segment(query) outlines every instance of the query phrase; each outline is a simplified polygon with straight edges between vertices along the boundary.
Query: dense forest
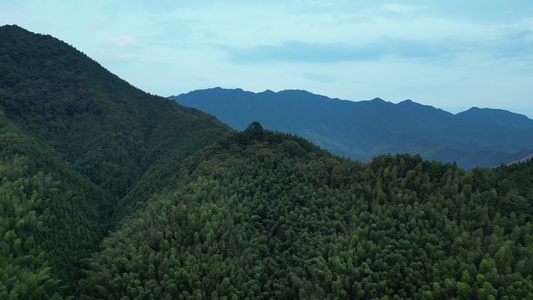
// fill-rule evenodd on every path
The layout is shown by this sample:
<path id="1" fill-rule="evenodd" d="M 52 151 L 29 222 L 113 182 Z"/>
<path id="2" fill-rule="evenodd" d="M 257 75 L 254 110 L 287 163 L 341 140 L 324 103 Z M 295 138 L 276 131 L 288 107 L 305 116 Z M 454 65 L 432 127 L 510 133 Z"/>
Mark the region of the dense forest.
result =
<path id="1" fill-rule="evenodd" d="M 424 160 L 418 155 L 388 154 L 363 162 L 338 157 L 297 136 L 266 130 L 256 121 L 240 132 L 234 131 L 211 116 L 169 100 L 144 93 L 121 80 L 75 49 L 49 36 L 36 35 L 16 26 L 0 27 L 0 299 L 297 299 L 452 299 L 533 299 L 533 161 L 465 171 L 454 163 Z"/>
<path id="2" fill-rule="evenodd" d="M 112 230 L 120 219 L 141 207 L 152 194 L 165 186 L 184 158 L 216 140 L 229 128 L 214 118 L 197 110 L 183 107 L 170 100 L 146 94 L 112 74 L 80 52 L 50 36 L 36 35 L 16 26 L 0 27 L 0 167 L 1 187 L 0 236 L 4 239 L 0 244 L 0 259 L 0 300 L 5 292 L 13 297 L 47 298 L 56 293 L 63 296 L 72 294 L 82 274 L 81 261 L 97 249 L 102 238 Z M 46 279 L 48 283 L 41 285 L 33 282 L 42 282 Z M 38 259 L 33 264 L 31 257 Z"/>
<path id="3" fill-rule="evenodd" d="M 442 299 L 501 298 L 520 299 L 533 296 L 533 239 L 531 222 L 532 163 L 500 168 L 466 171 L 451 164 L 424 161 L 419 156 L 401 155 L 384 155 L 364 164 L 335 157 L 299 138 L 262 130 L 256 122 L 242 133 L 228 133 L 223 140 L 186 159 L 167 191 L 155 197 L 147 208 L 127 218 L 119 229 L 102 242 L 100 251 L 89 260 L 88 277 L 80 282 L 81 294 L 88 297 L 173 299 L 184 298 L 272 298 L 277 299 L 306 298 L 433 298 Z"/>

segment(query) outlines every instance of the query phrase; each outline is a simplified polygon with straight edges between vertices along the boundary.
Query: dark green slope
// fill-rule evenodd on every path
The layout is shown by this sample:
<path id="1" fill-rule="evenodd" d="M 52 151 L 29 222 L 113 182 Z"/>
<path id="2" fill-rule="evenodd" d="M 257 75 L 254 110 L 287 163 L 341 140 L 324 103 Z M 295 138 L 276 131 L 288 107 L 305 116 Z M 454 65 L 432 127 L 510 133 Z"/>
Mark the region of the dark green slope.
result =
<path id="1" fill-rule="evenodd" d="M 35 35 L 15 26 L 0 27 L 0 298 L 27 299 L 66 298 L 126 299 L 235 298 L 373 298 L 385 296 L 404 298 L 533 298 L 533 231 L 531 223 L 533 191 L 533 163 L 529 162 L 497 168 L 466 171 L 451 164 L 423 161 L 420 156 L 398 155 L 380 156 L 368 163 L 340 159 L 300 138 L 264 130 L 255 122 L 241 133 L 231 131 L 211 116 L 135 89 L 68 45 L 49 36 Z M 373 101 L 367 113 L 371 116 L 385 101 Z"/>
<path id="2" fill-rule="evenodd" d="M 251 121 L 258 121 L 266 128 L 299 135 L 330 151 L 335 154 L 363 161 L 383 153 L 402 153 L 419 154 L 426 159 L 450 162 L 456 161 L 459 166 L 467 168 L 493 166 L 518 160 L 524 157 L 533 150 L 533 121 L 522 115 L 496 110 L 471 111 L 456 115 L 408 100 L 395 104 L 378 99 L 357 102 L 334 99 L 298 90 L 289 90 L 277 92 L 267 91 L 260 93 L 247 92 L 239 89 L 232 90 L 216 88 L 195 91 L 170 98 L 183 105 L 197 108 L 213 115 L 237 130 L 243 130 Z"/>
<path id="3" fill-rule="evenodd" d="M 0 103 L 7 117 L 55 148 L 78 170 L 96 183 L 120 198 L 126 195 L 127 191 L 154 162 L 172 152 L 182 153 L 180 159 L 211 142 L 226 129 L 215 119 L 193 109 L 185 108 L 163 98 L 149 95 L 133 87 L 70 46 L 49 36 L 36 35 L 16 26 L 3 26 L 0 31 Z"/>
<path id="4" fill-rule="evenodd" d="M 101 251 L 92 257 L 86 278 L 79 283 L 81 298 L 204 299 L 226 298 L 237 299 L 276 299 L 317 298 L 322 299 L 427 298 L 444 299 L 501 298 L 518 299 L 533 296 L 533 228 L 531 224 L 533 162 L 497 169 L 477 169 L 472 172 L 458 169 L 455 165 L 424 161 L 419 156 L 399 155 L 378 156 L 370 164 L 339 159 L 302 139 L 265 130 L 257 123 L 253 123 L 245 131 L 228 133 L 224 139 L 186 159 L 181 170 L 174 175 L 175 181 L 146 208 L 129 217 L 120 229 L 104 240 Z"/>
<path id="5" fill-rule="evenodd" d="M 4 120 L 4 115 L 0 112 L 0 280 L 0 299 L 43 299 L 66 293 L 71 293 L 75 285 L 75 279 L 82 277 L 80 260 L 87 257 L 96 250 L 107 229 L 107 222 L 105 212 L 110 204 L 111 195 L 107 193 L 71 168 L 54 149 L 26 135 L 13 124 Z"/>
<path id="6" fill-rule="evenodd" d="M 143 205 L 150 196 L 166 185 L 184 158 L 221 137 L 229 129 L 213 117 L 195 109 L 183 107 L 167 99 L 150 95 L 133 87 L 70 46 L 50 36 L 34 34 L 16 26 L 2 26 L 0 30 L 0 116 L 7 145 L 13 136 L 17 137 L 15 145 L 0 149 L 2 164 L 10 175 L 5 177 L 5 185 L 0 195 L 4 211 L 13 211 L 2 216 L 9 226 L 1 228 L 4 240 L 0 270 L 4 272 L 17 265 L 8 262 L 29 253 L 37 255 L 40 263 L 23 265 L 39 276 L 41 268 L 52 267 L 45 272 L 61 295 L 68 295 L 80 277 L 80 260 L 96 249 L 103 236 L 122 218 Z M 31 294 L 32 288 L 27 288 L 23 294 L 13 281 L 25 282 L 31 280 L 17 271 L 8 271 L 9 284 L 5 284 L 8 293 L 17 292 L 19 298 L 38 298 Z M 21 227 L 17 220 L 33 211 L 36 221 Z M 34 227 L 40 220 L 47 235 L 39 235 Z M 33 236 L 33 242 L 18 250 L 13 248 Z M 35 195 L 41 201 L 26 202 Z M 16 152 L 4 150 L 15 146 Z"/>

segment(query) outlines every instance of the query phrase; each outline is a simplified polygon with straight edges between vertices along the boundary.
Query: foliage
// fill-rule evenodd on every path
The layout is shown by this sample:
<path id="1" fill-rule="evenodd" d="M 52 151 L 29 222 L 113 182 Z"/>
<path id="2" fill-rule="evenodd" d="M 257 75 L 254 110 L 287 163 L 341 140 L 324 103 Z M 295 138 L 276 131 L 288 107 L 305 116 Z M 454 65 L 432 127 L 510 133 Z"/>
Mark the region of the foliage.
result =
<path id="1" fill-rule="evenodd" d="M 96 250 L 103 236 L 124 216 L 142 206 L 151 195 L 167 184 L 171 174 L 184 158 L 218 138 L 229 129 L 213 117 L 194 109 L 184 108 L 167 99 L 149 95 L 133 87 L 109 72 L 80 52 L 50 36 L 36 35 L 16 26 L 0 27 L 0 122 L 2 133 L 0 163 L 7 173 L 3 174 L 0 197 L 6 213 L 1 216 L 5 226 L 1 228 L 5 244 L 1 254 L 7 258 L 3 266 L 9 270 L 17 265 L 10 260 L 20 261 L 19 257 L 34 256 L 40 262 L 27 265 L 27 269 L 42 278 L 49 276 L 62 296 L 70 294 L 80 276 L 81 260 Z M 13 248 L 30 236 L 33 249 L 23 247 L 20 251 Z M 9 271 L 9 278 L 23 282 L 28 276 Z M 16 283 L 5 284 L 8 293 L 17 292 Z M 35 298 L 33 294 L 24 294 L 18 289 L 18 298 Z M 32 221 L 23 221 L 27 214 Z"/>
<path id="2" fill-rule="evenodd" d="M 194 150 L 209 144 L 227 129 L 214 118 L 196 110 L 182 107 L 169 100 L 147 94 L 133 87 L 70 46 L 49 36 L 35 35 L 15 26 L 4 26 L 0 33 L 0 105 L 6 117 L 35 136 L 51 145 L 65 157 L 72 167 L 118 198 L 123 198 L 131 188 L 156 161 L 172 156 L 178 161 L 191 154 Z"/>
<path id="3" fill-rule="evenodd" d="M 88 298 L 151 298 L 166 299 L 197 298 L 382 298 L 512 298 L 532 297 L 533 235 L 531 223 L 531 198 L 523 206 L 506 204 L 506 199 L 532 192 L 531 180 L 522 191 L 492 188 L 493 184 L 513 178 L 514 171 L 482 169 L 472 172 L 459 169 L 456 165 L 424 161 L 419 156 L 401 155 L 383 155 L 366 164 L 332 157 L 302 139 L 262 130 L 256 123 L 241 133 L 228 133 L 224 140 L 188 158 L 176 176 L 176 182 L 144 210 L 126 220 L 121 229 L 103 241 L 100 252 L 92 257 L 86 279 L 82 280 L 80 293 Z M 512 167 L 525 172 L 533 171 L 533 162 Z"/>
<path id="4" fill-rule="evenodd" d="M 57 298 L 59 290 L 72 290 L 75 283 L 70 280 L 81 277 L 79 266 L 81 260 L 97 249 L 97 245 L 104 235 L 104 217 L 101 213 L 107 204 L 106 200 L 111 197 L 79 174 L 69 169 L 66 163 L 60 159 L 55 151 L 26 137 L 11 124 L 0 121 L 0 277 L 2 284 L 0 288 L 0 299 L 6 297 L 20 299 Z"/>
<path id="5" fill-rule="evenodd" d="M 285 298 L 502 298 L 515 299 L 533 297 L 533 233 L 532 229 L 533 161 L 491 169 L 462 170 L 454 163 L 444 164 L 405 154 L 383 155 L 364 163 L 336 157 L 299 137 L 266 130 L 256 121 L 241 132 L 234 132 L 211 116 L 135 89 L 68 45 L 48 36 L 35 35 L 15 26 L 0 27 L 0 231 L 0 299 L 80 299 Z"/>

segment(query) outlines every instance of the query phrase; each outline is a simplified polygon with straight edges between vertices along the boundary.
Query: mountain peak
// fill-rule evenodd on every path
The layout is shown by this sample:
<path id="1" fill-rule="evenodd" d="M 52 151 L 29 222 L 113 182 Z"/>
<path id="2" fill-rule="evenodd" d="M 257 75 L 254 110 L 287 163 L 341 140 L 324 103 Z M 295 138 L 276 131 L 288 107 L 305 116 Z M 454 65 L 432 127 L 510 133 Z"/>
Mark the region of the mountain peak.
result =
<path id="1" fill-rule="evenodd" d="M 0 30 L 18 30 L 28 32 L 27 30 L 15 24 L 11 24 L 13 25 L 6 25 L 0 26 Z"/>
<path id="2" fill-rule="evenodd" d="M 11 238 L 2 240 L 2 284 L 0 298 L 11 297 L 45 299 L 60 298 L 59 293 L 73 293 L 77 282 L 83 275 L 77 264 L 92 254 L 98 247 L 99 242 L 121 217 L 126 215 L 170 181 L 174 172 L 188 156 L 222 137 L 229 129 L 213 117 L 193 109 L 185 108 L 167 99 L 147 94 L 125 82 L 76 49 L 52 36 L 33 33 L 14 25 L 0 27 L 0 149 L 0 196 L 1 200 L 0 235 L 11 231 Z M 39 199 L 39 201 L 14 201 L 16 208 L 3 205 L 5 197 L 12 199 Z M 3 270 L 6 264 L 16 272 L 8 273 L 7 288 Z M 15 247 L 11 244 L 18 237 L 18 243 L 29 247 Z"/>
<path id="3" fill-rule="evenodd" d="M 524 115 L 500 109 L 472 107 L 466 111 L 456 114 L 457 117 L 468 121 L 484 125 L 494 125 L 502 127 L 510 127 L 519 129 L 522 128 L 533 128 L 533 121 Z"/>
<path id="4" fill-rule="evenodd" d="M 411 104 L 416 103 L 410 99 L 406 99 L 406 100 L 400 102 L 399 104 Z M 416 104 L 418 104 L 417 102 Z"/>

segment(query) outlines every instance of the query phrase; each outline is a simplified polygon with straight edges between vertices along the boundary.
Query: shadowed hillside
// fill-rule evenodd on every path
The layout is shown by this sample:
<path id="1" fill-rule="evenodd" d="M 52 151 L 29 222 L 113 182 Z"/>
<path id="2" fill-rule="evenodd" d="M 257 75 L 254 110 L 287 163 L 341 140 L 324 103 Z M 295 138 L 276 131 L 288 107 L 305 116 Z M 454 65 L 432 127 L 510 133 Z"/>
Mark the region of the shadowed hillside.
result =
<path id="1" fill-rule="evenodd" d="M 47 272 L 41 273 L 40 265 L 26 264 L 29 273 L 34 269 L 41 276 L 49 276 L 53 282 L 60 279 L 69 285 L 80 276 L 80 259 L 97 249 L 98 242 L 116 222 L 139 206 L 169 181 L 169 174 L 176 169 L 184 158 L 220 137 L 228 128 L 213 117 L 194 109 L 183 107 L 167 99 L 149 95 L 133 87 L 70 46 L 50 36 L 36 35 L 16 26 L 0 27 L 0 114 L 2 125 L 2 163 L 5 173 L 2 198 L 20 208 L 6 208 L 9 213 L 0 215 L 5 222 L 0 228 L 2 236 L 9 237 L 8 244 L 21 242 L 21 247 L 12 259 L 24 258 L 26 254 L 36 252 L 40 260 L 49 261 Z M 22 223 L 17 220 L 27 213 L 32 213 L 32 223 L 24 222 L 24 234 L 18 232 Z M 37 234 L 35 224 L 42 230 L 47 234 Z M 16 270 L 13 281 L 9 286 L 16 287 Z"/>
<path id="2" fill-rule="evenodd" d="M 382 155 L 365 164 L 335 157 L 300 138 L 264 130 L 259 123 L 252 123 L 244 132 L 227 134 L 224 139 L 188 158 L 174 177 L 176 181 L 150 205 L 127 220 L 122 227 L 102 243 L 102 250 L 92 257 L 87 277 L 80 284 L 81 294 L 89 298 L 162 298 L 337 299 L 372 299 L 384 297 L 403 299 L 429 298 L 444 299 L 458 298 L 465 299 L 508 296 L 519 298 L 531 296 L 533 259 L 531 216 L 533 212 L 531 202 L 533 163 L 521 164 L 507 168 L 466 171 L 455 165 L 424 161 L 419 156 L 401 155 Z"/>
<path id="3" fill-rule="evenodd" d="M 378 156 L 364 163 L 336 156 L 298 136 L 264 129 L 260 122 L 251 122 L 242 132 L 233 131 L 212 116 L 164 98 L 149 95 L 124 82 L 81 53 L 53 37 L 33 34 L 16 26 L 0 27 L 0 299 L 373 299 L 378 298 L 427 299 L 521 299 L 533 297 L 533 161 L 493 168 L 465 170 L 452 163 L 425 160 L 419 155 L 399 154 Z M 390 133 L 390 129 L 371 124 L 372 119 L 400 121 L 419 110 L 435 110 L 408 102 L 394 105 L 378 99 L 360 105 L 366 119 L 351 118 L 347 124 L 362 122 L 369 128 Z M 304 93 L 322 106 L 323 113 L 333 119 L 325 98 Z M 396 129 L 424 132 L 414 119 Z M 357 143 L 369 148 L 376 137 L 365 132 Z M 389 108 L 402 106 L 408 110 L 402 116 Z M 454 116 L 439 111 L 439 118 L 446 120 Z M 349 102 L 341 102 L 349 116 Z M 291 99 L 303 93 L 293 90 Z"/>

